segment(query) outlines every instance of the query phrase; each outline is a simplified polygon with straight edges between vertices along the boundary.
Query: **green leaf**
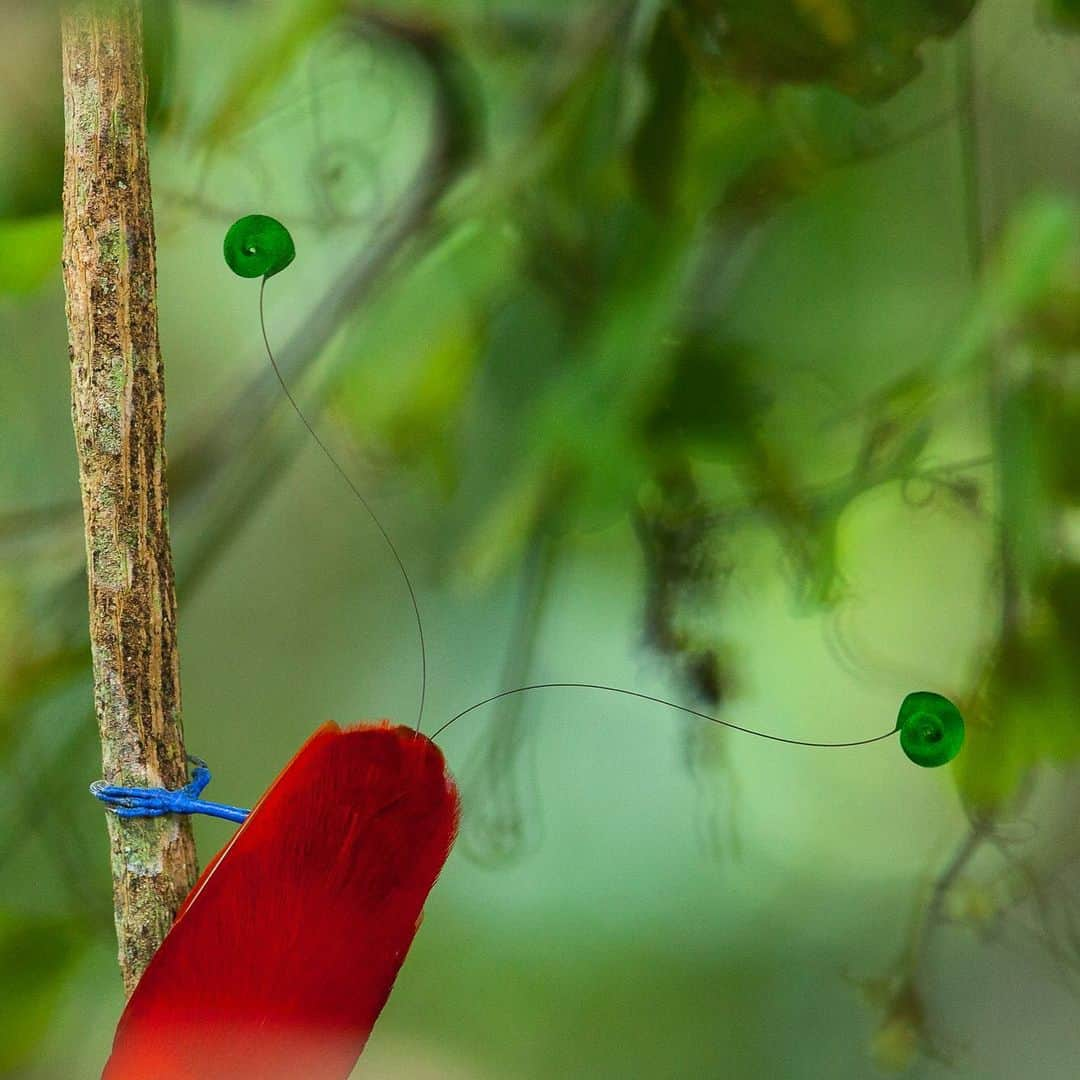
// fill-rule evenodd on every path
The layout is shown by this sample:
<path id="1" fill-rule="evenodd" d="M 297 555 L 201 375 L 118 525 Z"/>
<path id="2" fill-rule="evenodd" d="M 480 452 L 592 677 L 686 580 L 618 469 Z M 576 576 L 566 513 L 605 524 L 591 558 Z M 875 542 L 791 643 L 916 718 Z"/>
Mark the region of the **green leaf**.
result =
<path id="1" fill-rule="evenodd" d="M 475 584 L 486 585 L 495 580 L 521 553 L 541 516 L 549 505 L 553 493 L 559 483 L 552 470 L 539 462 L 533 462 L 514 479 L 468 535 L 455 559 L 458 574 Z"/>
<path id="2" fill-rule="evenodd" d="M 1073 651 L 1059 637 L 1042 628 L 1022 639 L 1018 637 L 1004 644 L 984 699 L 965 711 L 968 720 L 965 747 L 951 767 L 961 796 L 969 807 L 982 813 L 1005 807 L 1034 767 L 1042 763 L 1067 763 L 1080 758 L 1080 726 L 1076 721 L 1075 701 L 1078 688 Z"/>
<path id="3" fill-rule="evenodd" d="M 1080 0 L 1044 0 L 1043 6 L 1052 22 L 1062 29 L 1069 31 L 1080 31 Z"/>
<path id="4" fill-rule="evenodd" d="M 639 124 L 631 146 L 631 163 L 636 184 L 645 199 L 657 213 L 668 214 L 672 208 L 675 186 L 684 154 L 687 123 L 687 111 L 693 83 L 689 63 L 675 32 L 673 13 L 662 13 L 657 20 L 645 57 L 645 69 L 650 97 L 647 109 Z"/>
<path id="5" fill-rule="evenodd" d="M 956 374 L 977 361 L 999 333 L 1051 293 L 1056 286 L 1068 253 L 1076 246 L 1080 218 L 1075 204 L 1069 199 L 1038 195 L 1026 203 L 1011 217 L 996 253 L 988 267 L 976 299 L 956 339 L 941 362 L 945 373 Z"/>
<path id="6" fill-rule="evenodd" d="M 149 129 L 153 131 L 167 114 L 172 95 L 176 48 L 176 9 L 175 0 L 156 0 L 143 6 L 143 45 L 147 92 L 146 114 Z"/>
<path id="7" fill-rule="evenodd" d="M 270 93 L 311 40 L 339 15 L 344 5 L 344 0 L 311 0 L 296 6 L 283 24 L 261 38 L 255 37 L 247 53 L 247 62 L 235 73 L 218 106 L 203 129 L 202 140 L 211 148 L 221 145 L 250 122 L 266 95 Z"/>
<path id="8" fill-rule="evenodd" d="M 918 52 L 927 39 L 955 34 L 974 9 L 975 0 L 692 0 L 685 0 L 681 6 L 704 40 L 703 51 L 710 45 L 740 76 L 757 83 L 827 83 L 859 100 L 878 101 L 895 94 L 918 75 L 922 67 Z"/>
<path id="9" fill-rule="evenodd" d="M 435 251 L 412 267 L 410 272 L 394 282 L 358 323 L 347 344 L 356 359 L 344 373 L 334 402 L 339 411 L 358 432 L 370 438 L 372 433 L 388 441 L 399 456 L 407 459 L 429 451 L 444 455 L 436 464 L 447 477 L 451 464 L 445 456 L 449 430 L 470 387 L 482 343 L 480 315 L 505 288 L 506 277 L 518 256 L 516 235 L 500 223 L 471 222 L 454 231 Z"/>
<path id="10" fill-rule="evenodd" d="M 988 303 L 1010 313 L 1022 310 L 1043 296 L 1054 282 L 1066 254 L 1077 242 L 1079 218 L 1076 204 L 1070 199 L 1052 196 L 1037 196 L 1030 199 L 1010 218 L 989 281 Z"/>
<path id="11" fill-rule="evenodd" d="M 728 455 L 744 446 L 768 405 L 770 399 L 752 379 L 752 358 L 747 352 L 715 340 L 706 334 L 695 333 L 679 344 L 665 380 L 648 402 L 648 411 L 642 422 L 642 433 L 647 442 L 657 447 L 671 446 L 676 452 L 691 450 L 707 456 Z"/>

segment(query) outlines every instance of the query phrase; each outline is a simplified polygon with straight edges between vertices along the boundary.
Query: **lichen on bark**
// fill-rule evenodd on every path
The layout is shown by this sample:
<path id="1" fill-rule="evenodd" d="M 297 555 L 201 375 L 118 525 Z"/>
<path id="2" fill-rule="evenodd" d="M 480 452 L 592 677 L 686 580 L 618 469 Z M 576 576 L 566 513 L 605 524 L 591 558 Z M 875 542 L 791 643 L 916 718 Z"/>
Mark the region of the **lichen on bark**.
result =
<path id="1" fill-rule="evenodd" d="M 68 4 L 61 19 L 65 118 L 64 231 L 63 261 L 70 348 L 73 416 L 85 523 L 95 707 L 101 739 L 104 777 L 109 783 L 180 786 L 187 775 L 181 723 L 175 596 L 168 527 L 164 445 L 165 403 L 163 369 L 157 330 L 155 244 L 147 152 L 139 0 L 92 0 Z M 189 823 L 174 817 L 126 822 L 108 815 L 120 968 L 129 994 L 168 929 L 197 872 L 196 858 Z"/>

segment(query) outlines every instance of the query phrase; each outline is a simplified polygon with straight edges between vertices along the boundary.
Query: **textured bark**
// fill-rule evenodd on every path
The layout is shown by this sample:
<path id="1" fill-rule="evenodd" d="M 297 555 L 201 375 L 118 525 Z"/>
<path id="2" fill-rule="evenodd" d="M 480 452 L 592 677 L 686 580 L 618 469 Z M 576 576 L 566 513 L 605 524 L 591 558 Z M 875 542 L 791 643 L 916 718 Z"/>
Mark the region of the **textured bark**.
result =
<path id="1" fill-rule="evenodd" d="M 164 438 L 165 398 L 157 325 L 155 247 L 146 144 L 140 8 L 138 0 L 99 0 L 67 7 L 63 15 L 62 39 L 65 112 L 64 239 L 63 259 L 71 360 L 73 417 L 79 463 L 86 537 L 95 704 L 107 783 L 177 787 L 185 782 L 186 768 L 181 723 L 174 584 L 167 521 Z M 196 877 L 196 857 L 188 820 L 174 816 L 125 822 L 108 814 L 119 959 L 126 990 L 131 993 Z"/>

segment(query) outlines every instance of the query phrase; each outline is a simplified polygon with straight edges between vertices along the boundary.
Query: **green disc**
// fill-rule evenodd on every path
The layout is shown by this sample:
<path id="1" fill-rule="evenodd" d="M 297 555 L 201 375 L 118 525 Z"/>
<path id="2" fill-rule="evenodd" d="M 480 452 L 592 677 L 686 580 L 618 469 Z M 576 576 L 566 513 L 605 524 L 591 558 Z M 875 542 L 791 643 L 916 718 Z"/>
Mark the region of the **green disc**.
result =
<path id="1" fill-rule="evenodd" d="M 240 218 L 232 224 L 226 234 L 223 247 L 225 261 L 233 272 L 244 278 L 270 277 L 284 270 L 295 259 L 295 246 L 290 233 L 280 221 L 266 215 L 254 214 Z"/>
<path id="2" fill-rule="evenodd" d="M 965 732 L 963 719 L 957 707 L 947 698 L 929 691 L 919 691 L 908 694 L 900 707 L 897 723 L 902 750 L 911 761 L 923 767 L 936 767 L 946 764 L 955 758 L 963 745 Z"/>

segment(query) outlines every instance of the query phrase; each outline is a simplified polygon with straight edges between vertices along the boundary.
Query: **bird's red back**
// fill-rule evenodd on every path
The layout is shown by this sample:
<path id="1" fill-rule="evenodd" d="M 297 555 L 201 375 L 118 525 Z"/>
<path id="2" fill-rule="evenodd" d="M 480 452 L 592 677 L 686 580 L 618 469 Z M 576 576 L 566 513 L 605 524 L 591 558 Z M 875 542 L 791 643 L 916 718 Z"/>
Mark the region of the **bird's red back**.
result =
<path id="1" fill-rule="evenodd" d="M 130 999 L 119 1024 L 103 1080 L 186 1080 L 195 1077 L 328 1080 L 348 1077 L 385 1002 L 416 931 L 426 897 L 444 865 L 457 830 L 458 795 L 438 747 L 410 729 L 381 724 L 342 730 L 331 724 L 315 733 L 273 784 L 227 846 L 205 870 Z"/>

